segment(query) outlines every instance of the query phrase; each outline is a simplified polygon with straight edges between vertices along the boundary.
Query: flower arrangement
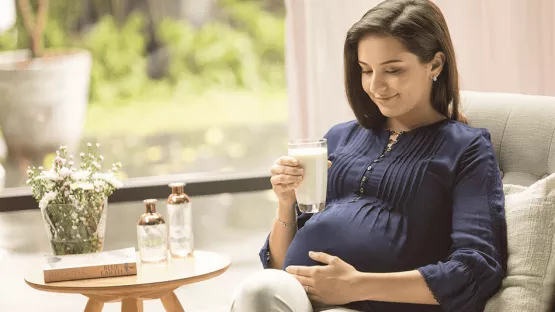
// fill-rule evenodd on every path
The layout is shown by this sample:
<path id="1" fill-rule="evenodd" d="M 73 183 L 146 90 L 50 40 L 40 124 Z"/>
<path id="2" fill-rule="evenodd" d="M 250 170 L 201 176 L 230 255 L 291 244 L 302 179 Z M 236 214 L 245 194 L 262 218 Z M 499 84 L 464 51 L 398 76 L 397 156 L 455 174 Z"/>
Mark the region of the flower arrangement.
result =
<path id="1" fill-rule="evenodd" d="M 116 176 L 121 167 L 120 163 L 113 164 L 111 169 L 106 172 L 101 172 L 104 157 L 99 154 L 99 144 L 93 145 L 88 143 L 86 152 L 80 154 L 80 167 L 75 166 L 73 156 L 68 153 L 67 147 L 61 146 L 57 151 L 50 170 L 46 170 L 42 167 L 30 167 L 28 171 L 29 178 L 26 183 L 31 186 L 33 196 L 37 201 L 41 210 L 54 255 L 90 253 L 102 251 L 106 219 L 107 197 L 123 185 Z"/>

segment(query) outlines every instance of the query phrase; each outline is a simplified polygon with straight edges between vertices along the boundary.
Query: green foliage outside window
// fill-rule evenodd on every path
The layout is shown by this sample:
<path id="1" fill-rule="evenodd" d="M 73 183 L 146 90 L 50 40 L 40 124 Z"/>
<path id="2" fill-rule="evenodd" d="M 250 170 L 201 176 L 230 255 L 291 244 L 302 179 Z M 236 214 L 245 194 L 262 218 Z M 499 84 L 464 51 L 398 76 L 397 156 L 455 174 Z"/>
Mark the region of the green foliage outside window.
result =
<path id="1" fill-rule="evenodd" d="M 148 40 L 144 17 L 139 13 L 130 14 L 121 26 L 117 25 L 112 15 L 105 15 L 91 28 L 78 33 L 72 28 L 79 15 L 78 1 L 52 1 L 49 20 L 45 32 L 45 47 L 51 49 L 85 48 L 93 54 L 93 64 L 90 95 L 92 105 L 120 106 L 143 99 L 170 99 L 178 88 L 182 94 L 184 88 L 195 94 L 217 90 L 249 90 L 274 92 L 285 90 L 284 57 L 284 17 L 265 11 L 257 1 L 221 0 L 219 18 L 197 28 L 184 21 L 165 19 L 156 26 L 156 33 L 168 50 L 170 58 L 166 77 L 156 80 L 148 77 L 146 69 L 148 58 L 145 47 Z M 19 21 L 17 27 L 0 35 L 0 51 L 28 47 L 28 43 L 17 34 L 23 29 Z"/>

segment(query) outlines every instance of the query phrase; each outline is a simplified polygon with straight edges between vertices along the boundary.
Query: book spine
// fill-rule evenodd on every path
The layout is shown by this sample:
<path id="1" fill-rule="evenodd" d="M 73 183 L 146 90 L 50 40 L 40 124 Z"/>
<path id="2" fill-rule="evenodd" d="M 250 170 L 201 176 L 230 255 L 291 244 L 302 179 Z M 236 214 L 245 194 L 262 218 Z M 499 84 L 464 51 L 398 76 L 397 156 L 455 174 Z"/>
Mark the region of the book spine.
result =
<path id="1" fill-rule="evenodd" d="M 120 264 L 115 264 L 84 267 L 72 268 L 56 269 L 44 270 L 44 279 L 45 283 L 67 281 L 87 279 L 133 275 L 137 275 L 137 268 L 136 263 L 124 263 Z"/>

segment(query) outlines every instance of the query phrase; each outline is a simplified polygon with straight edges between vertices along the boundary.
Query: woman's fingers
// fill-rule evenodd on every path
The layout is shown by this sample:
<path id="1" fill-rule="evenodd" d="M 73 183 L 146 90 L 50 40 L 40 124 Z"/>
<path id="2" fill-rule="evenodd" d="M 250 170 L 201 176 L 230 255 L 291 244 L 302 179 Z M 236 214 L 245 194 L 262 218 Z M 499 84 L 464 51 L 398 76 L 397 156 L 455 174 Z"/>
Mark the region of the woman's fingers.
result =
<path id="1" fill-rule="evenodd" d="M 277 164 L 273 165 L 270 171 L 272 175 L 288 175 L 299 176 L 304 174 L 304 170 L 302 168 L 298 167 L 283 166 L 283 165 L 282 165 Z"/>
<path id="2" fill-rule="evenodd" d="M 299 183 L 293 183 L 291 184 L 274 184 L 273 187 L 274 192 L 279 195 L 294 191 L 295 189 L 299 187 Z"/>
<path id="3" fill-rule="evenodd" d="M 314 288 L 314 280 L 311 278 L 304 276 L 293 274 L 291 274 L 292 276 L 300 282 L 303 287 L 309 286 L 309 288 Z"/>
<path id="4" fill-rule="evenodd" d="M 295 167 L 299 165 L 299 164 L 298 160 L 292 157 L 288 156 L 282 156 L 276 160 L 276 164 L 279 165 L 284 166 L 288 166 Z"/>
<path id="5" fill-rule="evenodd" d="M 302 176 L 297 176 L 281 174 L 279 174 L 271 177 L 271 181 L 272 185 L 285 185 L 297 183 L 301 182 L 303 178 Z"/>

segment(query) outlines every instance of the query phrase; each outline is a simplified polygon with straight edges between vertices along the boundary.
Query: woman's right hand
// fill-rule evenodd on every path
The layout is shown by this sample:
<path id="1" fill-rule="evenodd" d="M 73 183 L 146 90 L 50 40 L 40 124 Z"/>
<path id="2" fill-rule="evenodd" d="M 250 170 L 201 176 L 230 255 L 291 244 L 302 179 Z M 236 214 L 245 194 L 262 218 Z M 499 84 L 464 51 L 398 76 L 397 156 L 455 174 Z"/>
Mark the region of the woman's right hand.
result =
<path id="1" fill-rule="evenodd" d="M 294 158 L 289 156 L 282 156 L 276 160 L 271 169 L 271 181 L 272 187 L 279 201 L 280 201 L 288 205 L 293 205 L 296 200 L 296 196 L 294 190 L 298 187 L 304 176 L 304 172 L 298 161 Z M 331 167 L 331 161 L 328 161 L 328 168 Z"/>
<path id="2" fill-rule="evenodd" d="M 282 156 L 276 160 L 275 164 L 271 167 L 271 182 L 273 190 L 279 201 L 292 206 L 296 200 L 296 196 L 294 191 L 299 185 L 303 178 L 304 172 L 299 163 L 295 158 L 287 156 Z"/>

